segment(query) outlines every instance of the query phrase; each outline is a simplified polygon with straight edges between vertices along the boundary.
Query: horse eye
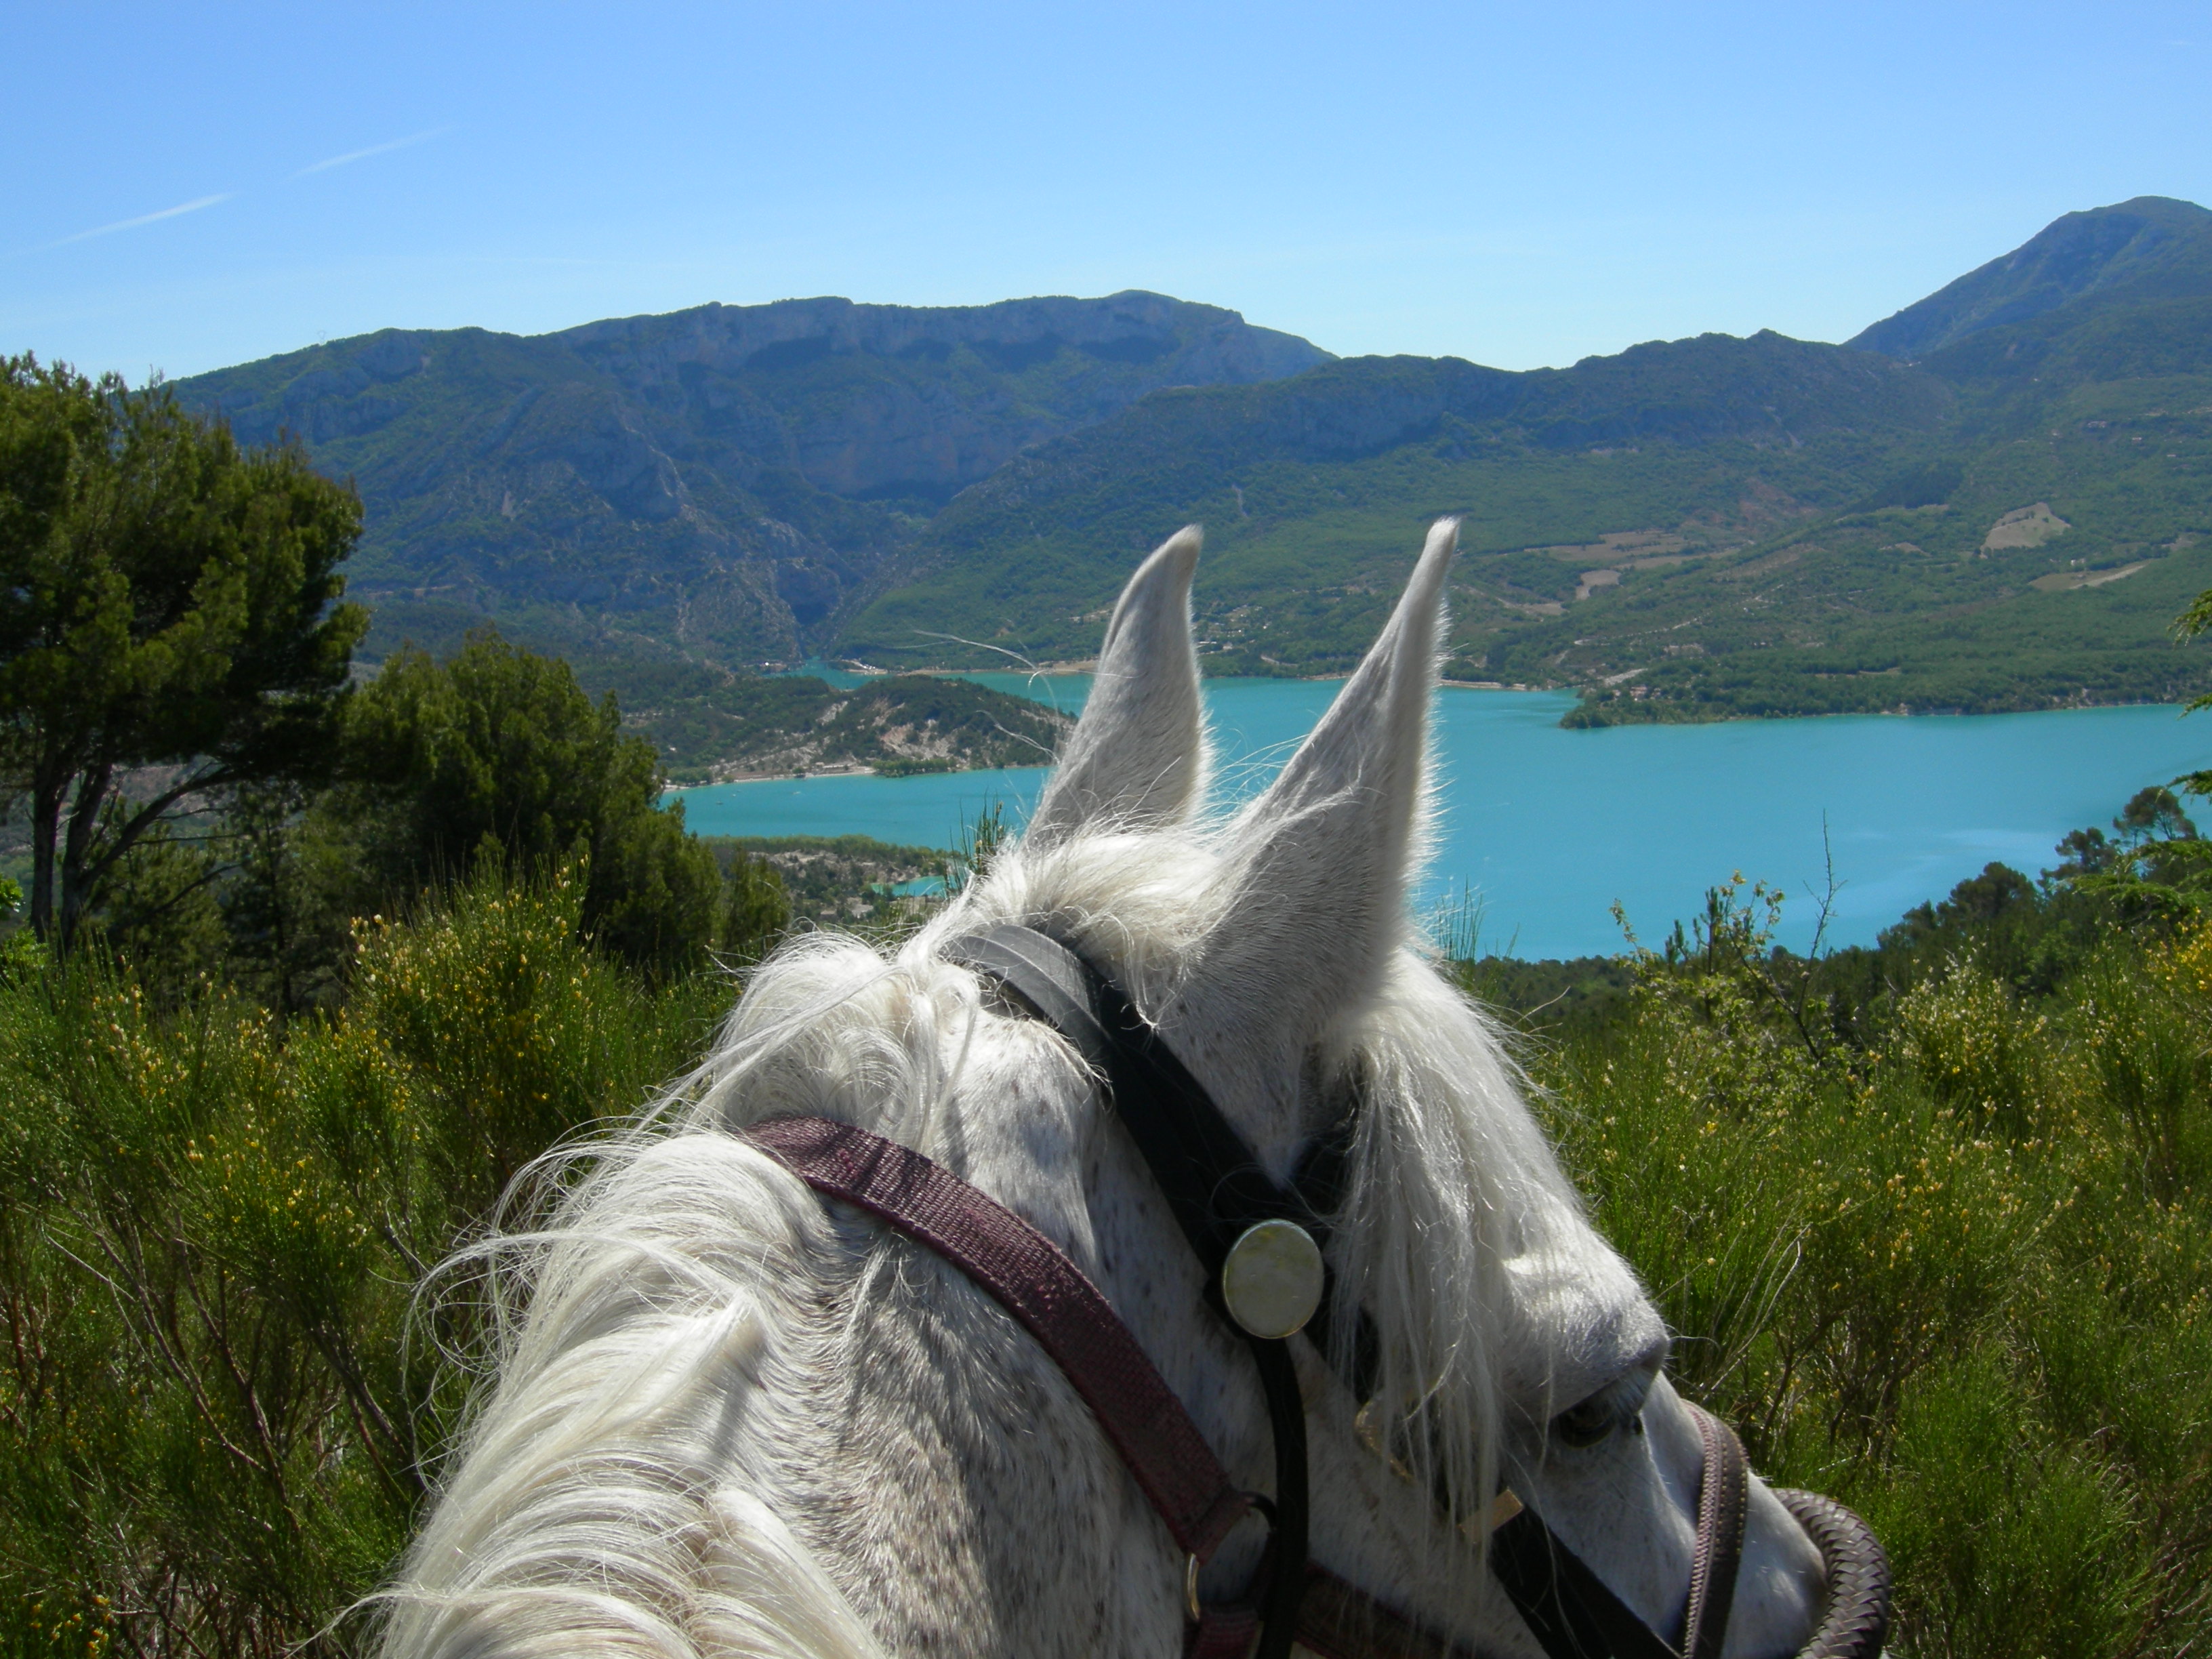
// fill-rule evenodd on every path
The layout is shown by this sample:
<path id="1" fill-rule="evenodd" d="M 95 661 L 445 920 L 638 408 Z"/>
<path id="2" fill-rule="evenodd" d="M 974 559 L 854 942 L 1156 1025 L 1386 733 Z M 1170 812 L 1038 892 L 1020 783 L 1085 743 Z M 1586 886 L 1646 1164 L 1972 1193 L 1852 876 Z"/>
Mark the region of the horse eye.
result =
<path id="1" fill-rule="evenodd" d="M 1551 1431 L 1565 1446 L 1580 1449 L 1595 1444 L 1609 1436 L 1618 1425 L 1619 1419 L 1609 1388 L 1559 1413 L 1552 1421 Z"/>

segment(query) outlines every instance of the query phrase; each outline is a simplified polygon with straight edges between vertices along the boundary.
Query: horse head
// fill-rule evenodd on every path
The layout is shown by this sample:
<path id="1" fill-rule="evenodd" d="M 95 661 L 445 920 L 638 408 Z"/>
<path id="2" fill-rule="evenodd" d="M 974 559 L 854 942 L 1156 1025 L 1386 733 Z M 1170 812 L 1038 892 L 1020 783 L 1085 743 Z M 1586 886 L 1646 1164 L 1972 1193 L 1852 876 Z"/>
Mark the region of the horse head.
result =
<path id="1" fill-rule="evenodd" d="M 959 1268 L 851 1205 L 825 1204 L 744 1134 L 793 1115 L 855 1127 L 926 1156 L 1050 1241 L 1101 1293 L 1235 1480 L 1266 1492 L 1281 1437 L 1258 1376 L 1091 1058 L 1019 997 L 962 963 L 959 942 L 995 926 L 1039 930 L 1109 981 L 1285 1191 L 1328 1152 L 1329 1329 L 1286 1344 L 1303 1409 L 1313 1560 L 1451 1650 L 1516 1656 L 1547 1650 L 1499 1582 L 1498 1540 L 1513 1507 L 1532 1515 L 1647 1630 L 1678 1640 L 1697 1571 L 1711 1429 L 1667 1382 L 1665 1322 L 1630 1268 L 1592 1227 L 1524 1099 L 1525 1085 L 1486 1016 L 1439 975 L 1408 916 L 1431 802 L 1427 726 L 1456 526 L 1438 523 L 1376 646 L 1270 786 L 1225 817 L 1207 809 L 1208 750 L 1188 615 L 1199 533 L 1173 537 L 1138 569 L 1113 614 L 1087 705 L 1023 836 L 918 932 L 889 951 L 829 934 L 794 939 L 756 972 L 712 1057 L 647 1122 L 611 1139 L 530 1252 L 528 1309 L 392 1601 L 387 1652 L 1159 1654 L 1182 1650 L 1188 1596 L 1229 1598 L 1262 1569 L 1263 1526 L 1247 1522 L 1198 1571 L 1169 1536 L 1062 1370 Z M 1747 1659 L 1805 1650 L 1827 1598 L 1822 1549 L 1755 1476 L 1741 1489 L 1741 1564 L 1723 1651 Z"/>
<path id="2" fill-rule="evenodd" d="M 1690 1582 L 1705 1444 L 1691 1412 L 1666 1381 L 1666 1325 L 1630 1268 L 1591 1226 L 1522 1099 L 1520 1080 L 1484 1015 L 1446 984 L 1421 946 L 1408 909 L 1431 808 L 1428 725 L 1456 524 L 1434 526 L 1401 601 L 1365 659 L 1271 785 L 1222 825 L 1200 824 L 1207 750 L 1188 612 L 1199 533 L 1187 529 L 1153 554 L 1130 582 L 1111 621 L 1091 700 L 1035 815 L 1028 844 L 975 899 L 980 912 L 1049 921 L 1119 979 L 1278 1179 L 1286 1182 L 1322 1136 L 1346 1135 L 1351 1160 L 1334 1242 L 1335 1280 L 1373 1316 L 1380 1342 L 1368 1399 L 1350 1389 L 1352 1321 L 1335 1322 L 1336 1354 L 1300 1346 L 1313 1454 L 1313 1554 L 1385 1598 L 1498 1653 L 1529 1650 L 1529 1634 L 1490 1591 L 1470 1517 L 1493 1516 L 1501 1489 L 1528 1506 L 1655 1631 L 1680 1630 Z M 1824 1591 L 1821 1553 L 1783 1504 L 1753 1477 L 1728 1653 L 1796 1654 L 1810 1637 Z M 1146 926 L 1084 886 L 1092 870 L 1151 860 Z M 1256 1443 L 1257 1403 L 1247 1398 L 1239 1438 Z M 973 924 L 965 915 L 939 921 L 936 936 Z"/>

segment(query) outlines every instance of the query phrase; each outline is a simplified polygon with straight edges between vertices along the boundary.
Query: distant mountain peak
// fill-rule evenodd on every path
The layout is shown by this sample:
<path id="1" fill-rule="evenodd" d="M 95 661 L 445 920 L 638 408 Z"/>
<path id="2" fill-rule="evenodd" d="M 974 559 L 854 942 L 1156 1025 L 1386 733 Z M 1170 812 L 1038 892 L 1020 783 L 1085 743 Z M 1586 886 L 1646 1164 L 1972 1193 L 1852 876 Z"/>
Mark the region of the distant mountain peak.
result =
<path id="1" fill-rule="evenodd" d="M 1032 358 L 1063 343 L 1106 361 L 1148 361 L 1203 339 L 1237 356 L 1234 372 L 1262 375 L 1294 373 L 1332 356 L 1297 337 L 1250 325 L 1236 311 L 1133 289 L 1098 298 L 1049 295 L 956 307 L 908 307 L 824 296 L 738 306 L 713 302 L 672 313 L 602 319 L 548 336 L 582 350 L 656 340 L 687 348 L 694 357 L 716 356 L 724 368 L 746 365 L 768 350 L 778 360 L 795 360 L 805 353 L 899 356 L 960 343 Z"/>
<path id="2" fill-rule="evenodd" d="M 2185 200 L 2147 195 L 2112 205 L 2065 214 L 2021 246 L 1869 328 L 1846 343 L 1913 362 L 1983 330 L 2027 320 L 2093 293 L 2124 289 L 2142 298 L 2212 292 L 2212 210 Z"/>

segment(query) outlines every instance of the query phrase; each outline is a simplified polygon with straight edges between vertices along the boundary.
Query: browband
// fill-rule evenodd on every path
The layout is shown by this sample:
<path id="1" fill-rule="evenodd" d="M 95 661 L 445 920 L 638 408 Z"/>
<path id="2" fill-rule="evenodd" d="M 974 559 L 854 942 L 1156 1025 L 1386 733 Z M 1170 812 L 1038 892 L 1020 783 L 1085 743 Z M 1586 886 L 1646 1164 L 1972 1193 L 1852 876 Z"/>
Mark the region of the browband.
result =
<path id="1" fill-rule="evenodd" d="M 1251 1496 L 1235 1486 L 1177 1399 L 1103 1296 L 1057 1245 L 1023 1219 L 928 1158 L 870 1132 L 817 1118 L 783 1118 L 755 1124 L 745 1134 L 815 1188 L 872 1213 L 959 1268 L 1031 1334 L 1084 1399 L 1181 1548 L 1201 1562 L 1207 1561 L 1251 1505 Z"/>

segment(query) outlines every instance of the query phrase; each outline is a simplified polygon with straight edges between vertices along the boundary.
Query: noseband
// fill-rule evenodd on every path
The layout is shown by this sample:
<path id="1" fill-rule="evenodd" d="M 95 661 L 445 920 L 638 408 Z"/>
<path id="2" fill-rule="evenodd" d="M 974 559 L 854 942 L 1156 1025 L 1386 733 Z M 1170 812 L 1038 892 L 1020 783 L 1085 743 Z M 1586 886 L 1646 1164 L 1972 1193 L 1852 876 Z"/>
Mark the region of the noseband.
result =
<path id="1" fill-rule="evenodd" d="M 854 1127 L 802 1117 L 753 1125 L 747 1136 L 820 1193 L 866 1210 L 959 1268 L 1034 1335 L 1086 1402 L 1188 1559 L 1186 1659 L 1285 1659 L 1294 1643 L 1327 1659 L 1449 1659 L 1468 1650 L 1425 1630 L 1310 1559 L 1304 1407 L 1287 1339 L 1302 1330 L 1326 1358 L 1337 1310 L 1324 1253 L 1346 1162 L 1346 1136 L 1326 1137 L 1285 1188 L 1274 1182 L 1203 1089 L 1111 981 L 1058 939 L 1006 923 L 953 942 L 945 957 L 991 977 L 1066 1040 L 1105 1080 L 1111 1102 L 1206 1273 L 1206 1299 L 1252 1352 L 1269 1412 L 1276 1474 L 1273 1499 L 1238 1489 L 1108 1301 L 1057 1246 L 996 1201 L 920 1154 Z M 1538 1516 L 1504 1492 L 1494 1510 L 1517 1510 L 1490 1531 L 1490 1567 L 1551 1659 L 1718 1659 L 1725 1638 L 1747 1520 L 1748 1469 L 1734 1431 L 1692 1405 L 1705 1449 L 1691 1584 L 1680 1646 L 1653 1632 Z M 1890 1589 L 1886 1559 L 1866 1524 L 1843 1506 L 1808 1492 L 1776 1492 L 1823 1554 L 1827 1590 L 1821 1624 L 1800 1659 L 1875 1659 L 1887 1631 Z M 1250 1310 L 1224 1292 L 1224 1270 L 1259 1230 L 1279 1239 L 1286 1223 L 1319 1257 L 1318 1281 L 1286 1335 L 1257 1334 Z M 1254 1509 L 1267 1519 L 1272 1534 L 1249 1601 L 1201 1606 L 1196 1590 L 1198 1570 Z M 1364 1310 L 1353 1310 L 1344 1379 L 1360 1401 L 1371 1396 L 1380 1351 Z"/>

